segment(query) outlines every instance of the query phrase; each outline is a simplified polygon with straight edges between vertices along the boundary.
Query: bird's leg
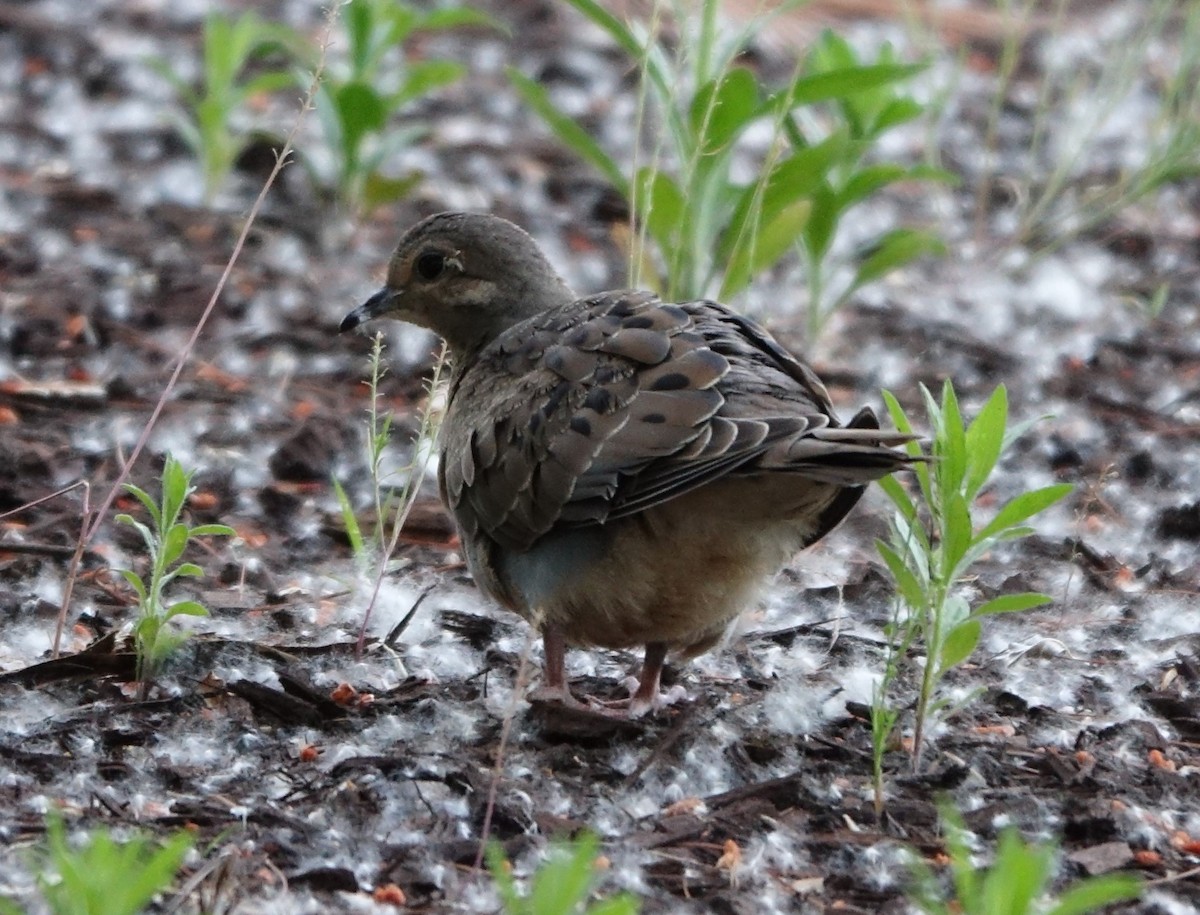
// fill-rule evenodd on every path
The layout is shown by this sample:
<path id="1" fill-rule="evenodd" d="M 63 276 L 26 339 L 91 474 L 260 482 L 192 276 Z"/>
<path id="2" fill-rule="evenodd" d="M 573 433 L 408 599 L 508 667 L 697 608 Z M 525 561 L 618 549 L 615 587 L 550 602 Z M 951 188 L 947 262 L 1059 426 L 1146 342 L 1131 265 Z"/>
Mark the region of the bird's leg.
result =
<path id="1" fill-rule="evenodd" d="M 665 695 L 660 692 L 660 680 L 668 648 L 666 642 L 648 642 L 646 646 L 642 668 L 629 701 L 628 714 L 630 718 L 639 717 L 654 709 L 669 705 L 684 697 L 687 693 L 678 685 Z"/>
<path id="2" fill-rule="evenodd" d="M 547 702 L 556 702 L 569 706 L 576 707 L 582 705 L 570 692 L 566 680 L 565 668 L 566 642 L 564 633 L 559 627 L 547 624 L 543 630 L 544 658 L 544 669 L 542 683 L 528 695 L 531 700 Z"/>

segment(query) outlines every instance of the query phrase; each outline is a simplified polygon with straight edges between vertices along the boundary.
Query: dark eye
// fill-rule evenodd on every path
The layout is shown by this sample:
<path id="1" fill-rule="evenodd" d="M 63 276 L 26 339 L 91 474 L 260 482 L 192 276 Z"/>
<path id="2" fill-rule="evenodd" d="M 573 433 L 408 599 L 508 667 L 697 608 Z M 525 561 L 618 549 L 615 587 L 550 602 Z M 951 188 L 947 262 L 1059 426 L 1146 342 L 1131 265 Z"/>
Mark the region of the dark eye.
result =
<path id="1" fill-rule="evenodd" d="M 434 252 L 428 252 L 420 255 L 415 262 L 415 271 L 422 279 L 431 281 L 437 278 L 445 270 L 446 258 L 442 254 Z"/>

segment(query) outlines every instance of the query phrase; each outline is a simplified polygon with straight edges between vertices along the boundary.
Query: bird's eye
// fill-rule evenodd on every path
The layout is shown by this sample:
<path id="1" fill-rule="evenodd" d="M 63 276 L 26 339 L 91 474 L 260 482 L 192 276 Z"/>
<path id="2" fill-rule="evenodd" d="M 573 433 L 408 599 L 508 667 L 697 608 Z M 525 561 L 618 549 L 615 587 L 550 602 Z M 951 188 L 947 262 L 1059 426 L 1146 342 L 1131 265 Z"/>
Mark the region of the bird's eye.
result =
<path id="1" fill-rule="evenodd" d="M 429 281 L 436 279 L 442 274 L 446 265 L 446 259 L 444 255 L 434 252 L 428 252 L 420 255 L 415 262 L 415 272 L 423 279 Z"/>

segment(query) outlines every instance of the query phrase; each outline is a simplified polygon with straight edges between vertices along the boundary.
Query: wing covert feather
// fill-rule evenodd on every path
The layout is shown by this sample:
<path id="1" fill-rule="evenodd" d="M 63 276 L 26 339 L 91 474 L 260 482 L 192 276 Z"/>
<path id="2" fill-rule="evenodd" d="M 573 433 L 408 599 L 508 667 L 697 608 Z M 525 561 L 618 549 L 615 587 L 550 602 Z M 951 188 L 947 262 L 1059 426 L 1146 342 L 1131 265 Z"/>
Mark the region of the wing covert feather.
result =
<path id="1" fill-rule="evenodd" d="M 713 302 L 665 304 L 649 293 L 616 291 L 573 302 L 516 325 L 455 372 L 442 437 L 441 485 L 461 526 L 484 532 L 503 547 L 522 552 L 555 526 L 596 524 L 637 512 L 730 473 L 781 470 L 858 485 L 894 468 L 900 459 L 878 447 L 888 434 L 872 437 L 868 429 L 841 430 L 824 387 L 809 368 L 782 348 L 758 325 Z"/>

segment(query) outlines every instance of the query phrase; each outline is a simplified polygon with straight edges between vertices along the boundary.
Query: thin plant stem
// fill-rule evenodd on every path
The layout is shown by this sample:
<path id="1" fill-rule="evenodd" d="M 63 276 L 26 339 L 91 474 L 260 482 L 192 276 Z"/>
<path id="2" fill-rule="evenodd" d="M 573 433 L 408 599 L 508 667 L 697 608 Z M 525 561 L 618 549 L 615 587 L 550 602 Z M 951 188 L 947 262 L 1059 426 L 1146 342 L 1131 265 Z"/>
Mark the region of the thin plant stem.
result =
<path id="1" fill-rule="evenodd" d="M 480 829 L 479 847 L 473 866 L 474 871 L 479 872 L 482 868 L 485 856 L 503 770 L 503 764 L 516 712 L 529 677 L 529 662 L 536 629 L 531 625 L 527 630 L 527 638 L 520 657 L 516 679 L 510 700 L 505 712 L 490 781 L 483 822 Z"/>
<path id="2" fill-rule="evenodd" d="M 974 234 L 977 245 L 983 246 L 990 180 L 994 172 L 998 131 L 1001 112 L 1017 66 L 1022 38 L 1025 33 L 1024 24 L 1031 14 L 1034 0 L 1025 0 L 1018 13 L 1013 10 L 1018 5 L 1012 0 L 1002 0 L 1000 6 L 1006 17 L 1005 38 L 1001 48 L 1001 55 L 996 78 L 997 89 L 990 108 L 982 147 L 985 152 L 987 167 L 979 177 L 974 205 L 975 217 L 975 229 Z"/>
<path id="3" fill-rule="evenodd" d="M 79 543 L 69 568 L 52 650 L 52 657 L 59 657 L 66 615 L 83 552 L 98 532 L 149 438 L 180 376 L 230 277 L 268 193 L 282 170 L 289 162 L 295 139 L 309 112 L 324 70 L 327 51 L 341 3 L 333 3 L 327 12 L 317 63 L 307 92 L 303 99 L 295 121 L 276 155 L 274 164 L 249 211 L 226 265 L 201 316 L 176 359 L 173 371 L 142 430 L 134 447 L 122 464 L 116 478 L 89 525 L 86 504 Z"/>
<path id="4" fill-rule="evenodd" d="M 74 483 L 24 504 L 0 515 L 0 520 L 25 511 L 63 495 L 77 488 L 83 488 L 83 500 L 80 533 L 69 564 L 62 598 L 56 620 L 55 631 L 52 643 L 51 657 L 56 660 L 59 656 L 66 618 L 79 568 L 87 543 L 86 531 L 90 510 L 90 484 L 85 480 L 80 480 Z"/>
<path id="5" fill-rule="evenodd" d="M 387 570 L 387 565 L 396 548 L 404 525 L 418 495 L 429 465 L 428 456 L 420 457 L 420 444 L 435 437 L 432 403 L 432 399 L 449 358 L 448 347 L 443 343 L 436 361 L 426 406 L 422 414 L 420 427 L 414 450 L 414 457 L 409 467 L 408 479 L 398 505 L 396 516 L 392 523 L 391 536 L 382 554 L 377 568 L 370 599 L 364 614 L 356 645 L 356 657 L 361 657 L 365 647 L 366 634 Z M 379 505 L 378 487 L 376 485 L 376 504 Z"/>
<path id="6" fill-rule="evenodd" d="M 295 139 L 309 112 L 313 107 L 313 102 L 325 65 L 326 54 L 340 4 L 330 5 L 326 18 L 319 56 L 308 90 L 302 101 L 298 115 L 280 149 L 276 151 L 274 164 L 248 213 L 230 256 L 198 322 L 177 357 L 174 368 L 133 449 L 125 461 L 85 535 L 85 541 L 89 542 L 93 539 L 112 505 L 121 491 L 121 487 L 148 440 L 181 374 L 229 279 L 269 192 L 279 175 L 289 162 Z"/>

